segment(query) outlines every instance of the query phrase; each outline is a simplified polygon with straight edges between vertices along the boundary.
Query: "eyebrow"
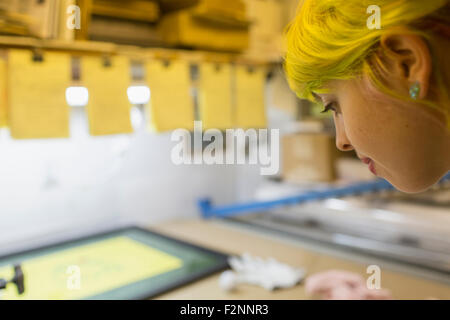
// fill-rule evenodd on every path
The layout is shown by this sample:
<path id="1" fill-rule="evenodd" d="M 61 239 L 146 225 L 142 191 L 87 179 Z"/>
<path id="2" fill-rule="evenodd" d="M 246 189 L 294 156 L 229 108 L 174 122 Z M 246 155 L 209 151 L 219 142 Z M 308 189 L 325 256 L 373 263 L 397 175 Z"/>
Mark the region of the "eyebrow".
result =
<path id="1" fill-rule="evenodd" d="M 316 94 L 317 93 L 311 92 L 312 95 L 315 99 L 317 103 L 322 104 L 323 104 L 323 103 L 322 99 Z"/>

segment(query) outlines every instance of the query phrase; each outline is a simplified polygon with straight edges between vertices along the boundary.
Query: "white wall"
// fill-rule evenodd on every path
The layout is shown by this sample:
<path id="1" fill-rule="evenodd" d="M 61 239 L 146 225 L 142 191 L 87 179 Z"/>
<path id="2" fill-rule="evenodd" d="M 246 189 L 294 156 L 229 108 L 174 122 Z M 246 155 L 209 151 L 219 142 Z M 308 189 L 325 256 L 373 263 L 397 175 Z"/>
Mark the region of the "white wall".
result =
<path id="1" fill-rule="evenodd" d="M 99 137 L 91 137 L 88 132 L 87 121 L 84 108 L 72 108 L 71 121 L 71 139 L 30 140 L 12 140 L 7 129 L 0 129 L 0 253 L 49 241 L 55 241 L 74 235 L 98 231 L 122 224 L 135 224 L 148 225 L 171 219 L 198 216 L 197 199 L 204 196 L 211 196 L 215 204 L 228 204 L 238 201 L 248 201 L 254 199 L 257 188 L 264 180 L 257 165 L 215 166 L 201 165 L 175 166 L 170 160 L 170 152 L 175 143 L 170 140 L 170 134 L 156 134 L 146 130 L 142 112 L 135 108 L 132 113 L 132 119 L 135 130 L 134 134 Z M 283 130 L 294 118 L 296 98 L 289 90 L 282 74 L 277 72 L 266 90 L 269 120 L 269 127 Z"/>
<path id="2" fill-rule="evenodd" d="M 149 132 L 142 126 L 134 134 L 102 137 L 92 137 L 88 135 L 87 121 L 83 108 L 74 108 L 71 117 L 71 139 L 31 140 L 12 140 L 7 129 L 2 129 L 0 136 L 0 252 L 13 248 L 26 246 L 31 242 L 41 242 L 47 239 L 58 239 L 87 230 L 98 230 L 125 223 L 136 223 L 147 225 L 169 219 L 198 216 L 196 201 L 200 196 L 212 196 L 217 203 L 228 203 L 234 201 L 235 168 L 228 166 L 176 166 L 171 163 L 170 152 L 175 142 L 170 142 L 170 134 L 158 134 Z"/>

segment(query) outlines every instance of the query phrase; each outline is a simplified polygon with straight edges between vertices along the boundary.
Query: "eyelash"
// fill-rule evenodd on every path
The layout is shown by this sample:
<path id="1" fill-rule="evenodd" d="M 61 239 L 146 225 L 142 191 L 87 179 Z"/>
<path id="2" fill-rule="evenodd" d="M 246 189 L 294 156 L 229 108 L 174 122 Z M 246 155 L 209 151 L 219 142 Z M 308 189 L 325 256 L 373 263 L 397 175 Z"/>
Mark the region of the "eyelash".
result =
<path id="1" fill-rule="evenodd" d="M 329 104 L 325 105 L 324 110 L 320 113 L 326 113 L 330 111 L 331 110 L 335 112 L 337 112 L 336 108 L 332 106 L 335 105 L 335 102 L 330 102 L 332 103 L 327 103 Z"/>

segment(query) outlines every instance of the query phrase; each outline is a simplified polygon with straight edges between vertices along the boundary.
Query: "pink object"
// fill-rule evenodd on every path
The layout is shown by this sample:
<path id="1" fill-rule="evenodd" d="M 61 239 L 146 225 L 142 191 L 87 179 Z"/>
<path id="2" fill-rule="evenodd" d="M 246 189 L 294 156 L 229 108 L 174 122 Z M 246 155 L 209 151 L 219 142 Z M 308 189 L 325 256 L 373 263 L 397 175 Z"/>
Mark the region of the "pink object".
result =
<path id="1" fill-rule="evenodd" d="M 307 294 L 317 296 L 327 300 L 381 300 L 392 299 L 390 291 L 385 289 L 371 289 L 367 288 L 365 280 L 359 275 L 345 271 L 335 270 L 331 270 L 326 272 L 316 274 L 311 276 L 306 279 L 305 286 Z"/>

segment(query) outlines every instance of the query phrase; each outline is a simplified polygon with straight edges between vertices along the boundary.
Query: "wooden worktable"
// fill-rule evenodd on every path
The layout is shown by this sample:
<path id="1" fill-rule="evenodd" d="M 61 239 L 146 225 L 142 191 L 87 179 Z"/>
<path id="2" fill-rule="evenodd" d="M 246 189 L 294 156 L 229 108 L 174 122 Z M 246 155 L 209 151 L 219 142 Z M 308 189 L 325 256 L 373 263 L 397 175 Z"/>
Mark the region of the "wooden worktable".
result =
<path id="1" fill-rule="evenodd" d="M 377 264 L 370 261 L 366 263 L 322 253 L 306 248 L 300 244 L 294 244 L 275 237 L 270 237 L 220 222 L 195 220 L 187 220 L 167 223 L 151 228 L 161 233 L 212 249 L 231 254 L 241 254 L 247 252 L 254 255 L 266 258 L 271 257 L 295 267 L 306 268 L 308 274 L 334 269 L 339 269 L 358 273 L 367 279 L 366 269 L 369 264 Z M 302 284 L 290 289 L 279 290 L 271 292 L 259 287 L 248 285 L 240 285 L 235 292 L 229 293 L 222 291 L 218 285 L 219 273 L 207 278 L 160 296 L 159 299 L 197 299 L 201 300 L 220 299 L 309 299 Z M 387 269 L 384 265 L 380 265 L 381 269 L 381 287 L 390 289 L 396 299 L 425 299 L 429 298 L 450 299 L 450 286 L 441 282 L 427 279 L 397 270 Z"/>

